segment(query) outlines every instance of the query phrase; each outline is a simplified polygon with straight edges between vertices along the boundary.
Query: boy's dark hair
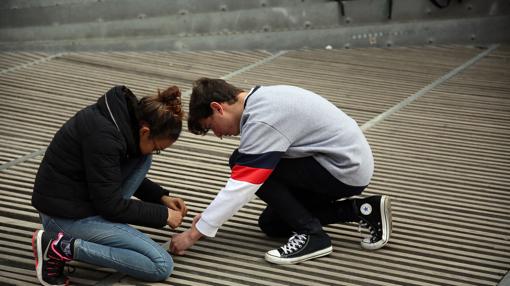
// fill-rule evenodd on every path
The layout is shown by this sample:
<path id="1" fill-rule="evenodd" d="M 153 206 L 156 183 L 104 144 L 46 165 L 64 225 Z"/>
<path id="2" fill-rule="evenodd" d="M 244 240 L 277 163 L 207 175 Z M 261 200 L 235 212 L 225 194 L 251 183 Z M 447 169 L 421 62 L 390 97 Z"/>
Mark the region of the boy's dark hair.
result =
<path id="1" fill-rule="evenodd" d="M 237 101 L 237 95 L 244 91 L 228 83 L 224 80 L 220 79 L 200 78 L 193 83 L 192 93 L 189 104 L 188 123 L 188 128 L 190 132 L 199 135 L 204 135 L 209 131 L 201 126 L 200 121 L 212 115 L 212 110 L 210 106 L 211 101 L 221 103 L 226 102 L 231 105 Z"/>

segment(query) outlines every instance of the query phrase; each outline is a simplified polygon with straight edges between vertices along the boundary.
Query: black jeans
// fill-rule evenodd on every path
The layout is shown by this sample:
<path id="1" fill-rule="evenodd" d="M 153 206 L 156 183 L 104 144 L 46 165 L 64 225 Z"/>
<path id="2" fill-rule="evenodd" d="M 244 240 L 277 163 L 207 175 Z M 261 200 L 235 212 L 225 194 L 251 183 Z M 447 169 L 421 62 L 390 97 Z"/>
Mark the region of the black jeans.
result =
<path id="1" fill-rule="evenodd" d="M 333 223 L 357 221 L 357 216 L 350 200 L 336 200 L 361 194 L 366 186 L 355 187 L 344 184 L 335 178 L 312 157 L 306 157 L 297 159 L 281 159 L 273 172 L 256 194 L 260 198 L 266 203 L 267 207 L 260 216 L 259 223 L 261 230 L 269 236 L 278 237 L 288 237 L 293 232 L 310 234 L 322 232 L 322 226 Z"/>

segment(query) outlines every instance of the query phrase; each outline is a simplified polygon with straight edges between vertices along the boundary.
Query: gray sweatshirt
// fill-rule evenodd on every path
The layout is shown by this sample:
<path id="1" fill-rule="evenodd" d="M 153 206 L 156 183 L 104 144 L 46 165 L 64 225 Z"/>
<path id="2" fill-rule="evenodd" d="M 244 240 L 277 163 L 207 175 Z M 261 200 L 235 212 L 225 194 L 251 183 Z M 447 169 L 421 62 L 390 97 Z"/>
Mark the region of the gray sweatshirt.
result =
<path id="1" fill-rule="evenodd" d="M 353 186 L 363 186 L 368 185 L 373 174 L 374 164 L 372 153 L 365 137 L 355 121 L 324 98 L 310 91 L 292 86 L 278 85 L 280 86 L 264 86 L 251 90 L 245 101 L 245 106 L 241 119 L 239 153 L 232 164 L 232 173 L 225 186 L 202 214 L 197 226 L 198 230 L 206 236 L 214 236 L 221 225 L 232 216 L 245 204 L 249 202 L 258 189 L 270 175 L 281 158 L 293 158 L 312 157 L 341 182 Z"/>

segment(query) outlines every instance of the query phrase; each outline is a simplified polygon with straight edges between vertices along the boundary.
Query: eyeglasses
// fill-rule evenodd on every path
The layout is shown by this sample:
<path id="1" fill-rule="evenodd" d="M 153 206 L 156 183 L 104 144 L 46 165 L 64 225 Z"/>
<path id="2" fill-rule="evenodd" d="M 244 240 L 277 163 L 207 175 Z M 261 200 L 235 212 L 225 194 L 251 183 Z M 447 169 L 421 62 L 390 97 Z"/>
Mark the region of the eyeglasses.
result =
<path id="1" fill-rule="evenodd" d="M 158 146 L 157 145 L 155 140 L 153 138 L 152 142 L 153 140 L 153 149 L 152 154 L 159 155 L 161 152 L 161 148 Z"/>

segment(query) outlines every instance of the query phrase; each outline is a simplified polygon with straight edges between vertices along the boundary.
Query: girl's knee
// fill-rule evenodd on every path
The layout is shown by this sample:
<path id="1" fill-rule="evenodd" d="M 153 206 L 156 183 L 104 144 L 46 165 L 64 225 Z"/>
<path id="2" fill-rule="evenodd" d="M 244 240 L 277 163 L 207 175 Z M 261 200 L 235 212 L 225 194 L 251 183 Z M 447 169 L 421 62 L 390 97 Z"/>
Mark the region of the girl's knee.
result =
<path id="1" fill-rule="evenodd" d="M 165 251 L 160 261 L 156 262 L 156 273 L 154 279 L 154 281 L 161 281 L 167 279 L 171 274 L 173 270 L 174 264 L 172 257 Z"/>

